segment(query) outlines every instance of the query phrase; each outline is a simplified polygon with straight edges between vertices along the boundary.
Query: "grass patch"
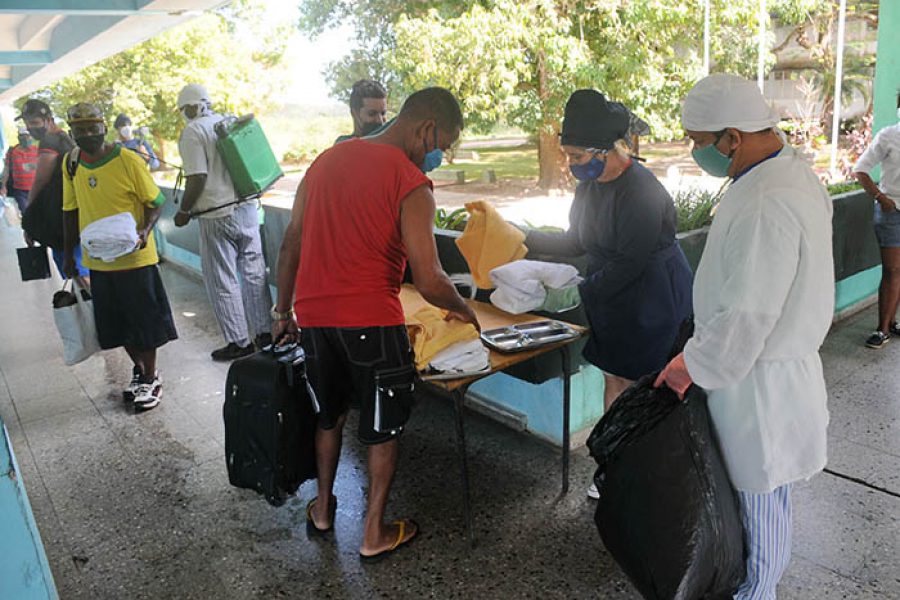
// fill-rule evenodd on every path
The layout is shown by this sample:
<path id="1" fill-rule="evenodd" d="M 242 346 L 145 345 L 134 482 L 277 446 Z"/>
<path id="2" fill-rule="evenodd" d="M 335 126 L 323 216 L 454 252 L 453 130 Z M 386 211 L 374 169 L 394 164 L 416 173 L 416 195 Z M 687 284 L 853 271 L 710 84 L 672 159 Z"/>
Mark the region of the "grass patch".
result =
<path id="1" fill-rule="evenodd" d="M 472 150 L 478 158 L 457 158 L 452 165 L 445 164 L 438 170 L 461 170 L 465 171 L 467 181 L 479 180 L 486 169 L 494 169 L 498 179 L 537 179 L 539 172 L 537 149 L 536 144 L 525 144 L 517 147 L 491 147 L 479 148 Z"/>

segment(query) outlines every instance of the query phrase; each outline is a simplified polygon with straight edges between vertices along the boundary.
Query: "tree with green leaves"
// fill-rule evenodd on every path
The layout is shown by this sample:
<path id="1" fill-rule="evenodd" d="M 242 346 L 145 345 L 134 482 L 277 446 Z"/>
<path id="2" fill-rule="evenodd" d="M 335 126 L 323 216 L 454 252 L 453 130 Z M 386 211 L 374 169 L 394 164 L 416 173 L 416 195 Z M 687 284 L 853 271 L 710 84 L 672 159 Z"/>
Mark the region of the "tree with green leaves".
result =
<path id="1" fill-rule="evenodd" d="M 357 46 L 344 60 L 329 66 L 328 75 L 338 98 L 352 77 L 376 77 L 389 84 L 394 98 L 426 85 L 441 85 L 453 91 L 462 101 L 467 122 L 475 130 L 485 130 L 500 122 L 518 126 L 538 139 L 541 188 L 562 188 L 568 173 L 557 140 L 564 103 L 571 92 L 580 87 L 592 87 L 621 102 L 651 124 L 655 136 L 669 138 L 680 133 L 678 114 L 682 98 L 701 75 L 703 13 L 701 4 L 679 0 L 518 0 L 388 2 L 384 0 L 361 0 L 357 2 L 302 0 L 300 27 L 313 34 L 350 19 L 356 26 Z M 757 0 L 737 0 L 713 3 L 713 58 L 717 70 L 748 71 L 734 67 L 755 63 L 755 39 L 745 33 L 756 30 Z"/>
<path id="2" fill-rule="evenodd" d="M 445 19 L 436 10 L 418 18 L 400 17 L 394 28 L 396 44 L 384 63 L 398 79 L 400 91 L 404 93 L 435 84 L 450 88 L 460 99 L 469 127 L 477 131 L 485 131 L 502 122 L 510 123 L 537 136 L 540 163 L 539 186 L 558 187 L 565 179 L 564 158 L 559 148 L 558 135 L 562 108 L 572 90 L 590 84 L 592 67 L 587 45 L 569 34 L 570 22 L 559 13 L 553 0 L 498 0 L 489 9 L 476 4 L 458 17 Z"/>
<path id="3" fill-rule="evenodd" d="M 239 113 L 258 111 L 270 105 L 274 95 L 281 91 L 284 79 L 279 76 L 287 29 L 265 32 L 254 32 L 256 18 L 263 5 L 262 0 L 242 0 L 220 13 L 207 14 L 90 66 L 31 95 L 40 97 L 49 103 L 57 115 L 64 116 L 68 106 L 83 101 L 95 103 L 102 109 L 110 124 L 120 112 L 128 113 L 135 125 L 148 126 L 161 150 L 165 140 L 176 140 L 183 125 L 176 106 L 176 96 L 185 83 L 202 83 L 206 87 L 217 110 Z M 244 35 L 264 40 L 256 49 L 249 49 L 245 43 L 240 43 L 239 28 L 245 28 Z M 259 75 L 264 68 L 266 76 Z"/>

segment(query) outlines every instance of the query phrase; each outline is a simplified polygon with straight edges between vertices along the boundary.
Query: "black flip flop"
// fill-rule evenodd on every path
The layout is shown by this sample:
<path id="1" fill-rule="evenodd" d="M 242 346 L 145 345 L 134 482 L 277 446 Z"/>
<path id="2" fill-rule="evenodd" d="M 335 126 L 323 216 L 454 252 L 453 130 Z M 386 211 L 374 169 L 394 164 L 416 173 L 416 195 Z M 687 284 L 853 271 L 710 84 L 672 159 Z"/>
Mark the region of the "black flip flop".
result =
<path id="1" fill-rule="evenodd" d="M 312 509 L 318 498 L 314 498 L 309 501 L 306 508 L 306 524 L 307 534 L 311 536 L 323 536 L 330 532 L 334 529 L 334 523 L 337 505 L 337 498 L 332 495 L 332 501 L 329 513 L 330 515 L 331 524 L 328 528 L 322 529 L 316 526 L 312 516 Z"/>
<path id="2" fill-rule="evenodd" d="M 379 562 L 398 550 L 408 545 L 419 535 L 421 531 L 419 526 L 413 519 L 404 519 L 393 523 L 399 526 L 398 536 L 394 543 L 388 548 L 374 555 L 364 555 L 360 553 L 360 561 L 366 564 L 370 564 Z M 411 536 L 405 539 L 404 538 L 407 523 L 411 524 L 415 529 L 415 533 Z"/>

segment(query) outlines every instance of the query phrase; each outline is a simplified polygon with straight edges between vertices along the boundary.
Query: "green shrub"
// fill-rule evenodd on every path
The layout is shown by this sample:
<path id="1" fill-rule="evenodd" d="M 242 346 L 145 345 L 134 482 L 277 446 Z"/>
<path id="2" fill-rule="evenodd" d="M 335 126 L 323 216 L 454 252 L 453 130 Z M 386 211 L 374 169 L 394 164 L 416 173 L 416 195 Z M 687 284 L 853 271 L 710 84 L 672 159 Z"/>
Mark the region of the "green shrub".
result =
<path id="1" fill-rule="evenodd" d="M 557 226 L 547 225 L 537 226 L 533 224 L 526 219 L 525 224 L 528 229 L 546 232 L 556 233 L 565 231 L 565 229 Z"/>
<path id="2" fill-rule="evenodd" d="M 677 191 L 673 196 L 677 217 L 677 232 L 683 232 L 701 228 L 711 224 L 713 211 L 719 200 L 719 192 L 706 191 L 695 189 L 686 189 Z"/>
<path id="3" fill-rule="evenodd" d="M 468 214 L 465 208 L 458 208 L 449 213 L 446 208 L 441 207 L 436 209 L 434 226 L 439 229 L 463 231 L 466 225 Z"/>
<path id="4" fill-rule="evenodd" d="M 862 188 L 858 181 L 853 180 L 849 180 L 844 182 L 835 183 L 827 185 L 827 188 L 829 195 L 833 196 L 847 192 L 863 189 Z"/>

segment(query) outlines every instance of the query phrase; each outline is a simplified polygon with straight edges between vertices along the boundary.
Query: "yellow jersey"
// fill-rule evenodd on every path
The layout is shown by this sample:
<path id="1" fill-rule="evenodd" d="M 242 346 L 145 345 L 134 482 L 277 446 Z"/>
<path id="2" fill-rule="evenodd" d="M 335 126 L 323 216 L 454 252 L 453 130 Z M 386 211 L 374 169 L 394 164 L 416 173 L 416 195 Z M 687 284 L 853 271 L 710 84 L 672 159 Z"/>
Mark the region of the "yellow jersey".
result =
<path id="1" fill-rule="evenodd" d="M 91 163 L 80 159 L 74 178 L 70 179 L 66 169 L 67 156 L 62 165 L 63 193 L 63 211 L 78 211 L 79 231 L 83 231 L 86 226 L 100 219 L 127 212 L 132 214 L 139 229 L 145 226 L 145 207 L 153 208 L 161 206 L 165 201 L 165 197 L 154 182 L 144 161 L 134 152 L 124 151 L 117 145 L 112 152 L 98 161 Z M 83 251 L 83 264 L 90 269 L 101 271 L 111 271 L 128 270 L 156 264 L 158 259 L 154 236 L 150 234 L 146 247 L 108 262 L 93 258 Z"/>

